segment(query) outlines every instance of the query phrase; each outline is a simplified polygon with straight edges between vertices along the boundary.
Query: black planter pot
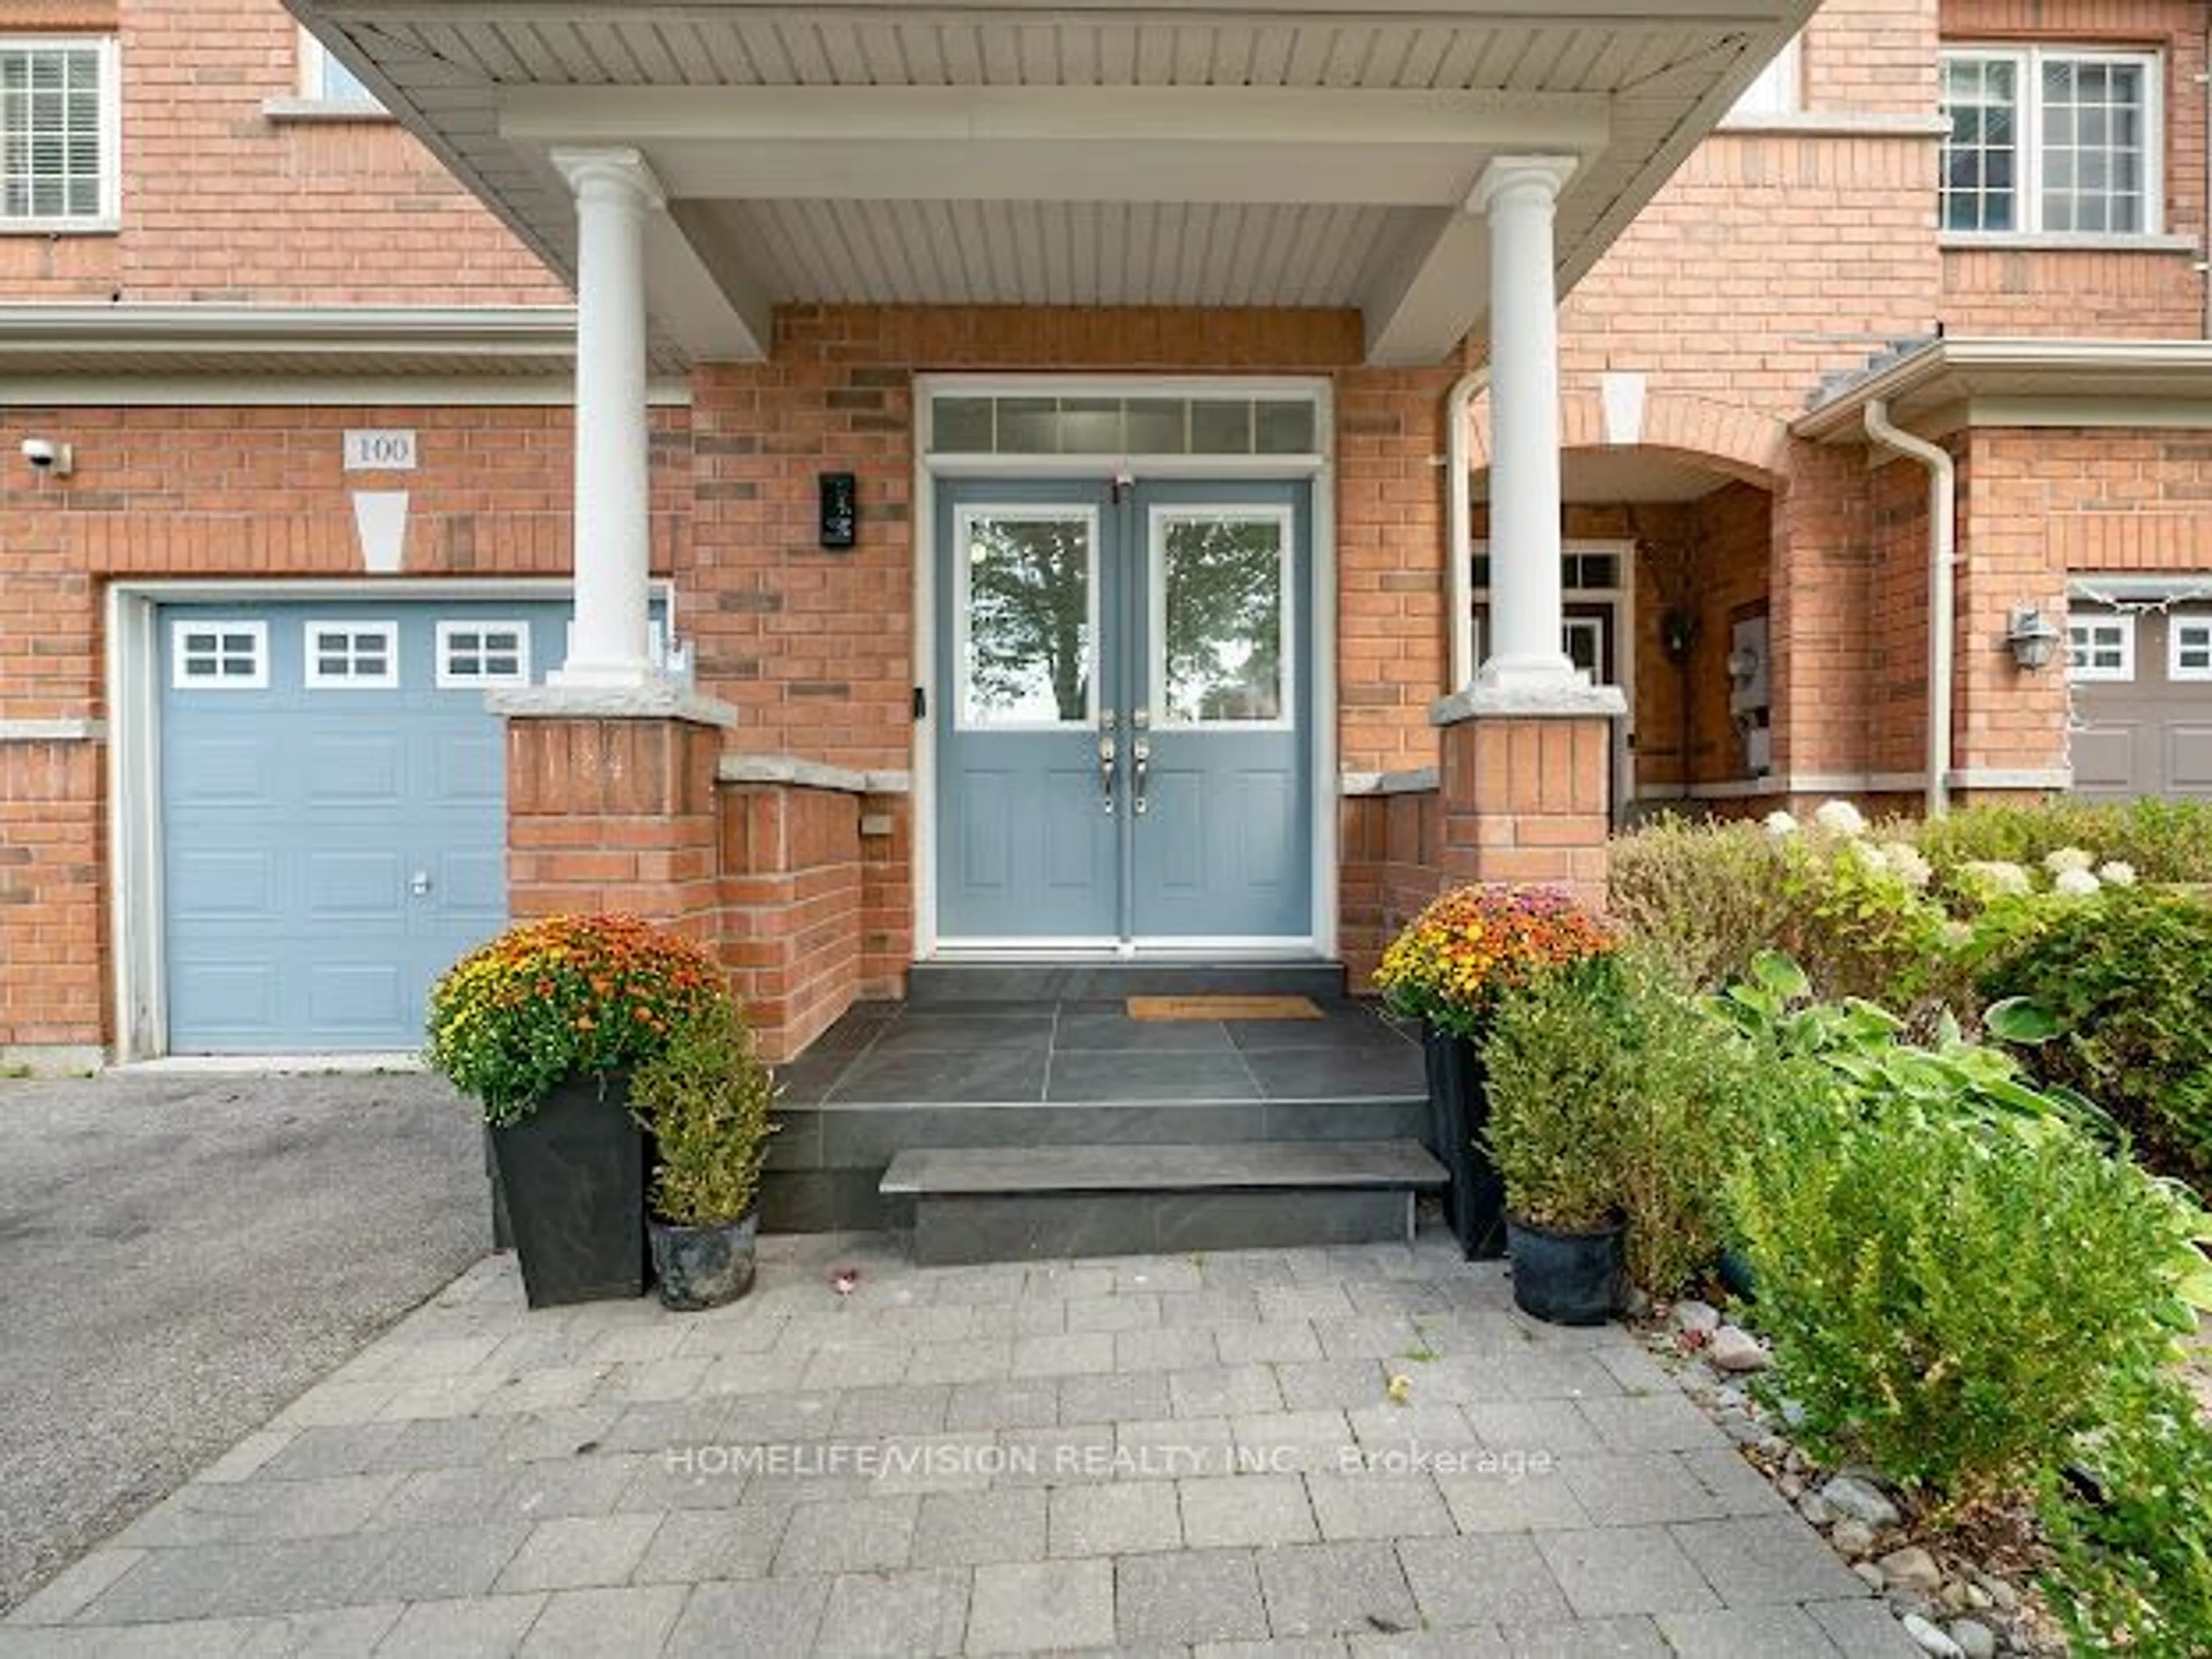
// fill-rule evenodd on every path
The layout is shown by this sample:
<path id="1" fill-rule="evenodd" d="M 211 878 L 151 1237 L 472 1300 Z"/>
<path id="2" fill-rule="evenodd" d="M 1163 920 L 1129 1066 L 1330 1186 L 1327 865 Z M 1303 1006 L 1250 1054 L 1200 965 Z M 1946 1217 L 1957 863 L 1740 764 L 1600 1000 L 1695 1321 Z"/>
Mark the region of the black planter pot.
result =
<path id="1" fill-rule="evenodd" d="M 645 1215 L 647 1160 L 645 1138 L 628 1114 L 628 1075 L 569 1077 L 546 1096 L 524 1121 L 492 1130 L 497 1188 L 520 1264 L 528 1304 L 534 1308 L 640 1297 L 645 1290 L 647 1260 Z"/>
<path id="2" fill-rule="evenodd" d="M 1451 1177 L 1445 1200 L 1449 1223 L 1468 1259 L 1493 1260 L 1506 1254 L 1504 1186 L 1478 1140 L 1489 1112 L 1480 1050 L 1472 1040 L 1425 1025 L 1424 1040 L 1431 1121 L 1430 1146 Z"/>
<path id="3" fill-rule="evenodd" d="M 1591 1326 L 1607 1322 L 1618 1306 L 1622 1273 L 1622 1224 L 1587 1232 L 1565 1232 L 1534 1228 L 1509 1215 L 1507 1220 L 1515 1303 L 1522 1310 L 1547 1322 L 1570 1326 Z"/>
<path id="4" fill-rule="evenodd" d="M 672 1310 L 692 1311 L 720 1306 L 743 1297 L 751 1287 L 755 1279 L 757 1208 L 739 1221 L 688 1228 L 653 1219 L 647 1221 L 652 1257 L 661 1302 Z"/>

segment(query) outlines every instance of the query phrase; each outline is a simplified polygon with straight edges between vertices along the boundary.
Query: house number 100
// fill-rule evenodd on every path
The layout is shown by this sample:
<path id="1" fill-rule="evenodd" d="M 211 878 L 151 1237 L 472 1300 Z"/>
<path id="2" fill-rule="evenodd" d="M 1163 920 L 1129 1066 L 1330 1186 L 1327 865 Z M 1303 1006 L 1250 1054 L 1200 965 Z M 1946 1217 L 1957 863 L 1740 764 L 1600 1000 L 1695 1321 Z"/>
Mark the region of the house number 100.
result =
<path id="1" fill-rule="evenodd" d="M 411 429 L 349 430 L 344 434 L 343 466 L 345 471 L 414 471 L 416 465 L 416 434 Z"/>

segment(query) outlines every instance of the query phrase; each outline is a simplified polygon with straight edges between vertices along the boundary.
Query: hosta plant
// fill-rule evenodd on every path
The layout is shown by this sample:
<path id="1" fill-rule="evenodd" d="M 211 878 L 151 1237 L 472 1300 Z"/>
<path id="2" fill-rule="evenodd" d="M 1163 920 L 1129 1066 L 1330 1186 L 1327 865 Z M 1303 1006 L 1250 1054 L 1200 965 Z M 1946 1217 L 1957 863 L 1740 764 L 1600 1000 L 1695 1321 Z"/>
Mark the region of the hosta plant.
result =
<path id="1" fill-rule="evenodd" d="M 696 945 L 635 917 L 617 915 L 556 916 L 516 926 L 457 962 L 434 987 L 430 999 L 427 1057 L 431 1066 L 480 1101 L 487 1121 L 497 1127 L 520 1122 L 562 1079 L 573 1074 L 605 1074 L 639 1064 L 662 1051 L 676 1028 L 703 1013 L 726 994 L 717 965 Z"/>

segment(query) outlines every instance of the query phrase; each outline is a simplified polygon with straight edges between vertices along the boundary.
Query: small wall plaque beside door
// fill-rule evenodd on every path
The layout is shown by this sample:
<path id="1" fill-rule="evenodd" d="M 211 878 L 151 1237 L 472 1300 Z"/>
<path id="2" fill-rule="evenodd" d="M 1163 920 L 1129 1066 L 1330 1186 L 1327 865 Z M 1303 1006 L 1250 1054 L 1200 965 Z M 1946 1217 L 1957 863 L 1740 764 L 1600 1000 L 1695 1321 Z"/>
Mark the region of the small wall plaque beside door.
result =
<path id="1" fill-rule="evenodd" d="M 819 545 L 826 550 L 850 550 L 857 543 L 857 475 L 848 471 L 818 474 L 819 507 Z"/>

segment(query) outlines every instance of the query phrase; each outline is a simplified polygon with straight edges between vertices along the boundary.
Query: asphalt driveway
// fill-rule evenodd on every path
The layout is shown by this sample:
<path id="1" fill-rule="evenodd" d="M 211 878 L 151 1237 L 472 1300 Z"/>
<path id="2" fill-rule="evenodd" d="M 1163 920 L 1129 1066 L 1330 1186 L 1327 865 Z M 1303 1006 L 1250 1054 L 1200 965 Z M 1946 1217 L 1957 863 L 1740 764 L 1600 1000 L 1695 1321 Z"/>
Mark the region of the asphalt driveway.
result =
<path id="1" fill-rule="evenodd" d="M 417 1075 L 228 1076 L 125 1074 L 70 1081 L 0 1081 L 0 1610 L 15 1605 L 54 1571 L 190 1476 L 452 1279 L 490 1245 L 474 1109 L 441 1080 Z"/>

